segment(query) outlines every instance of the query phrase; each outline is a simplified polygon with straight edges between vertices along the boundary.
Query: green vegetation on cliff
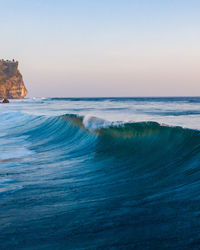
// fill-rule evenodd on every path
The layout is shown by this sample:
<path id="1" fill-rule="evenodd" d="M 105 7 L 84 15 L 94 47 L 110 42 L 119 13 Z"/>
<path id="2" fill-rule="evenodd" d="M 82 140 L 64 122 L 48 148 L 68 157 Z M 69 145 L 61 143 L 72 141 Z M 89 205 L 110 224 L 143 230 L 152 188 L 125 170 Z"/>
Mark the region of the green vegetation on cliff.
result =
<path id="1" fill-rule="evenodd" d="M 8 79 L 13 76 L 17 74 L 18 72 L 19 74 L 18 67 L 18 62 L 12 61 L 8 61 L 0 60 L 0 84 L 5 82 L 6 79 Z"/>

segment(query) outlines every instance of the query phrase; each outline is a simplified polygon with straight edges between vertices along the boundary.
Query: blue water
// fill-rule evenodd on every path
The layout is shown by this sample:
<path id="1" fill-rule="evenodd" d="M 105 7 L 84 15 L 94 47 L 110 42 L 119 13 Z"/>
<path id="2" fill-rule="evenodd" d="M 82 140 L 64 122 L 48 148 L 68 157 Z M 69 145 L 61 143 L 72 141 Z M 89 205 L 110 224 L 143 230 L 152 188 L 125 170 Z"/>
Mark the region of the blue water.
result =
<path id="1" fill-rule="evenodd" d="M 200 249 L 200 97 L 195 97 L 172 98 L 37 98 L 18 100 L 13 100 L 8 104 L 0 104 L 0 249 Z"/>

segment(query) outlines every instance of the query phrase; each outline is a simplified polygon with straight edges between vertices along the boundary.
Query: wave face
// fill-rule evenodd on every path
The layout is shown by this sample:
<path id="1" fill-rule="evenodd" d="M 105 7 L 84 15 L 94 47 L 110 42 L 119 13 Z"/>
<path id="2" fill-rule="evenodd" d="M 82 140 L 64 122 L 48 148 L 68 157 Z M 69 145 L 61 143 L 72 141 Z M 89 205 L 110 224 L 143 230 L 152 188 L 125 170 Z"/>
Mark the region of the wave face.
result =
<path id="1" fill-rule="evenodd" d="M 152 121 L 138 122 L 122 122 L 110 121 L 90 115 L 65 114 L 54 116 L 50 116 L 18 112 L 3 112 L 1 116 L 0 143 L 2 147 L 0 153 L 0 244 L 0 249 L 127 249 L 198 249 L 200 240 L 199 212 L 200 208 L 200 134 L 199 130 L 188 129 L 178 126 L 169 126 Z"/>

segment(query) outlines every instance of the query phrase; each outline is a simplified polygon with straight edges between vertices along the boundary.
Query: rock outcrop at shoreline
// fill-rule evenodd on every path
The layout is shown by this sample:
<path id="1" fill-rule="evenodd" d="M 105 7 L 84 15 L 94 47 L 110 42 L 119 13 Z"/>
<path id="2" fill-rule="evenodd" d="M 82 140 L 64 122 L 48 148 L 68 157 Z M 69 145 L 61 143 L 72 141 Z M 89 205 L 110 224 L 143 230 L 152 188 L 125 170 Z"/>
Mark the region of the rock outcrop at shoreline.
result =
<path id="1" fill-rule="evenodd" d="M 18 62 L 13 60 L 14 61 L 10 61 L 0 60 L 0 99 L 5 99 L 3 98 L 12 99 L 20 99 L 24 98 L 27 94 L 28 92 L 24 84 L 22 75 L 21 74 L 18 69 Z"/>

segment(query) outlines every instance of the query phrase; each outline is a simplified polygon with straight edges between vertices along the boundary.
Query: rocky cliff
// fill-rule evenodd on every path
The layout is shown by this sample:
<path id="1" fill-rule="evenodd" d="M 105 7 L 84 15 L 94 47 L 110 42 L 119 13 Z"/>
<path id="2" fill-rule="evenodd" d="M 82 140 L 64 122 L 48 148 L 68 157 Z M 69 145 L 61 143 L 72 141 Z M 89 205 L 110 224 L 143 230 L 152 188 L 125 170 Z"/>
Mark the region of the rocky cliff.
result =
<path id="1" fill-rule="evenodd" d="M 18 69 L 18 62 L 14 61 L 15 60 L 11 61 L 0 60 L 0 99 L 6 98 L 11 99 L 20 99 L 24 98 L 27 94 L 28 92 L 24 84 L 22 76 Z"/>

